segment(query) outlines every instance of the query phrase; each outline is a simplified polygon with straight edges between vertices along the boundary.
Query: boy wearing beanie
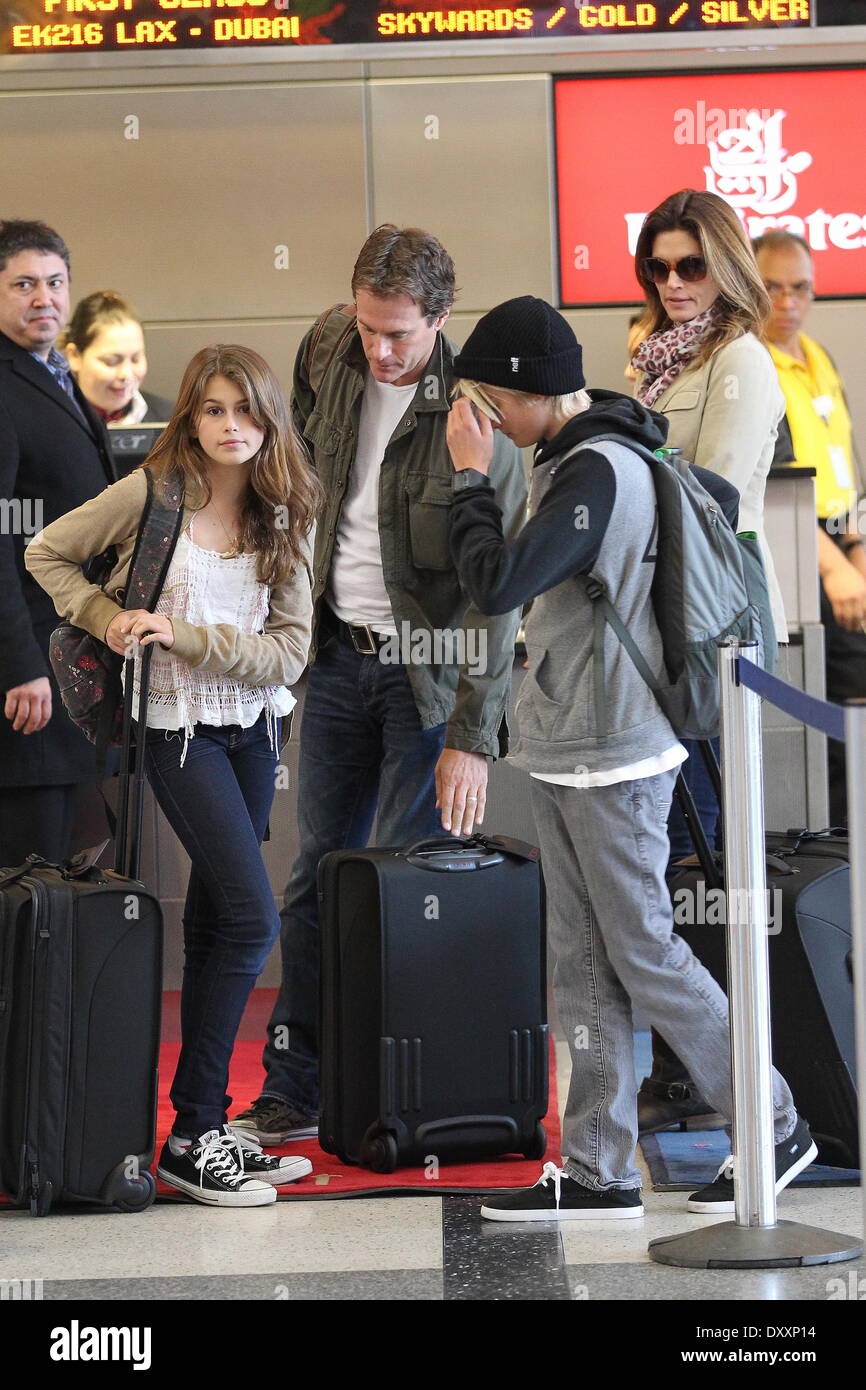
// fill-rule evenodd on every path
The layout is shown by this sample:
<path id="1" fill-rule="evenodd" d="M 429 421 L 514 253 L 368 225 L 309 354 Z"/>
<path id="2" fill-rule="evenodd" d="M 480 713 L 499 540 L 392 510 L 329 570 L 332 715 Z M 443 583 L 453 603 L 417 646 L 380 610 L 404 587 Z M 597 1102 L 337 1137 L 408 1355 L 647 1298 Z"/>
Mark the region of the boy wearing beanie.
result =
<path id="1" fill-rule="evenodd" d="M 559 1016 L 571 1050 L 572 1073 L 563 1129 L 563 1168 L 548 1163 L 534 1188 L 488 1199 L 481 1215 L 496 1220 L 637 1218 L 643 1215 L 635 1148 L 637 1132 L 631 1008 L 633 1001 L 687 1063 L 704 1096 L 727 1118 L 732 1114 L 727 1001 L 723 992 L 674 931 L 665 875 L 668 858 L 667 817 L 683 747 L 622 646 L 608 629 L 597 634 L 603 660 L 596 661 L 593 606 L 585 587 L 589 574 L 601 582 L 654 672 L 663 672 L 662 647 L 650 597 L 655 567 L 655 491 L 650 468 L 629 443 L 653 450 L 665 443 L 667 421 L 629 397 L 601 390 L 586 391 L 579 346 L 568 323 L 546 302 L 524 295 L 500 305 L 483 318 L 454 362 L 463 395 L 452 408 L 446 435 L 455 470 L 450 543 L 463 588 L 482 612 L 496 614 L 535 600 L 525 628 L 529 669 L 517 704 L 518 737 L 510 760 L 530 773 L 532 802 L 545 871 L 548 935 L 555 962 L 554 985 Z M 495 493 L 486 476 L 497 428 L 521 447 L 535 445 L 530 520 L 514 541 L 505 541 Z M 816 1150 L 782 1077 L 774 1073 L 777 1192 L 814 1158 Z M 733 1183 L 727 1162 L 715 1180 L 687 1201 L 692 1212 L 733 1213 Z M 735 525 L 738 494 L 718 476 L 695 469 Z"/>

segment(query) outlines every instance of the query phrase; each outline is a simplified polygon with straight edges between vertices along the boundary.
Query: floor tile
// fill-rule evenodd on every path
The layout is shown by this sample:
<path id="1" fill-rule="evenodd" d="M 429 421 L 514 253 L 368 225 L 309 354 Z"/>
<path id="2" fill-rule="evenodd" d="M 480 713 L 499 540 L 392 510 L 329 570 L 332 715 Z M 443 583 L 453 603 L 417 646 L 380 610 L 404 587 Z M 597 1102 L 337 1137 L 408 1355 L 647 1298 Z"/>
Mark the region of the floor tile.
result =
<path id="1" fill-rule="evenodd" d="M 191 1276 L 178 1278 L 50 1280 L 43 1285 L 44 1301 L 82 1300 L 98 1302 L 107 1301 L 262 1301 L 441 1301 L 443 1296 L 442 1270 L 400 1269 L 299 1274 L 295 1272 L 260 1275 Z"/>
<path id="2" fill-rule="evenodd" d="M 412 1197 L 276 1205 L 252 1210 L 208 1210 L 194 1204 L 158 1205 L 139 1215 L 66 1211 L 36 1220 L 24 1211 L 0 1215 L 0 1278 L 86 1279 L 259 1273 L 440 1268 L 442 1262 L 441 1199 Z"/>
<path id="3" fill-rule="evenodd" d="M 515 1299 L 523 1301 L 567 1300 L 570 1294 L 561 1239 L 555 1223 L 527 1224 L 519 1226 L 488 1221 L 480 1216 L 479 1198 L 452 1196 L 443 1198 L 444 1296 L 446 1300 L 473 1301 L 494 1301 Z"/>
<path id="4" fill-rule="evenodd" d="M 781 1270 L 697 1270 L 658 1265 L 615 1263 L 570 1265 L 568 1271 L 572 1298 L 576 1300 L 637 1301 L 733 1301 L 754 1303 L 784 1301 L 829 1301 L 847 1297 L 851 1288 L 856 1289 L 866 1270 L 860 1265 L 850 1264 Z M 692 1331 L 702 1317 L 690 1307 L 679 1312 L 670 1310 L 676 1329 Z M 769 1309 L 762 1309 L 759 1317 L 766 1319 Z M 863 1292 L 859 1297 L 866 1297 L 866 1279 L 863 1279 Z M 849 1271 L 855 1275 L 853 1283 L 849 1280 Z"/>

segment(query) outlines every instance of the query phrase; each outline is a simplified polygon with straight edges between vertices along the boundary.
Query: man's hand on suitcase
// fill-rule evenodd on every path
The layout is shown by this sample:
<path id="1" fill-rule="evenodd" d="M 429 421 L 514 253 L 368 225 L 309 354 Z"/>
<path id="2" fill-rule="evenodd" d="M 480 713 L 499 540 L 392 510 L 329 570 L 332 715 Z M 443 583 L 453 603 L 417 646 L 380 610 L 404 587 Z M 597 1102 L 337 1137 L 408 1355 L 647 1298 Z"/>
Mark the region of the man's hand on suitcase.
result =
<path id="1" fill-rule="evenodd" d="M 166 649 L 173 647 L 175 638 L 171 619 L 164 615 L 151 613 L 146 610 L 123 610 L 114 617 L 105 632 L 105 641 L 111 650 L 121 655 L 126 655 L 130 638 L 134 639 L 144 647 L 156 641 Z"/>
<path id="2" fill-rule="evenodd" d="M 481 825 L 485 809 L 488 772 L 486 756 L 481 754 L 446 748 L 441 754 L 435 769 L 436 807 L 440 810 L 443 829 L 456 836 L 470 835 L 475 827 Z"/>

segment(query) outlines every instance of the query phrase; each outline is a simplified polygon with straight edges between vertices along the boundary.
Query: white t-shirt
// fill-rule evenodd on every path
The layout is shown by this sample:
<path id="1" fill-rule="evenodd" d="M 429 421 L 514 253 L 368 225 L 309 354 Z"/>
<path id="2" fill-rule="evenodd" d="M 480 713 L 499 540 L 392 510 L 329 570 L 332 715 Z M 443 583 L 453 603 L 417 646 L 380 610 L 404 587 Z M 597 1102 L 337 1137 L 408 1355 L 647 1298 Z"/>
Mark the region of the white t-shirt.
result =
<path id="1" fill-rule="evenodd" d="M 620 782 L 637 780 L 653 776 L 679 766 L 689 756 L 681 743 L 678 742 L 662 753 L 630 765 L 608 770 L 604 772 L 548 774 L 530 773 L 533 778 L 554 784 L 583 789 L 612 785 Z"/>
<path id="2" fill-rule="evenodd" d="M 380 468 L 386 448 L 396 427 L 416 393 L 417 384 L 401 386 L 378 382 L 368 371 L 361 411 L 357 447 L 337 528 L 326 600 L 341 621 L 367 624 L 379 633 L 396 636 L 397 631 L 383 576 L 378 520 Z"/>

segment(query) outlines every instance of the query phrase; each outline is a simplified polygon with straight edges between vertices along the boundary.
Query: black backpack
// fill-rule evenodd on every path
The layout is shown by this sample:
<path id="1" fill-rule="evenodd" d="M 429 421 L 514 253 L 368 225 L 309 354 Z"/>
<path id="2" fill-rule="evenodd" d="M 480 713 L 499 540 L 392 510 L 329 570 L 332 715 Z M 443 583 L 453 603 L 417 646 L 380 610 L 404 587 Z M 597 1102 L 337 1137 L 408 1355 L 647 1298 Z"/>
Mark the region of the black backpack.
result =
<path id="1" fill-rule="evenodd" d="M 71 623 L 61 623 L 50 635 L 49 658 L 64 705 L 72 720 L 98 748 L 100 764 L 104 764 L 106 749 L 121 746 L 123 721 L 122 656 L 112 651 L 107 644 Z M 152 611 L 160 596 L 179 535 L 183 516 L 183 485 L 175 478 L 155 484 L 151 471 L 146 467 L 147 496 L 130 564 L 124 599 L 124 609 L 142 608 Z M 117 553 L 112 548 L 99 558 L 103 584 L 115 563 Z"/>

